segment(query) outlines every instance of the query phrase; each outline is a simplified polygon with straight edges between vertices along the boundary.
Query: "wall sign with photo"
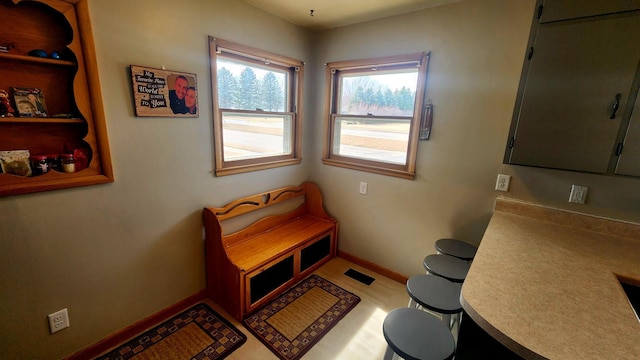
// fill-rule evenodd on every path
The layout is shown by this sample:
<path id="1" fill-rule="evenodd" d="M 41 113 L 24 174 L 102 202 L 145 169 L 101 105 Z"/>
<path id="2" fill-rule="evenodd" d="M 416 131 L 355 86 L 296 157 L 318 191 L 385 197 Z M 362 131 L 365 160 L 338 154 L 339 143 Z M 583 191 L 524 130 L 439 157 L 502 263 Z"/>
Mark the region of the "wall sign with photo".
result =
<path id="1" fill-rule="evenodd" d="M 131 65 L 131 74 L 135 112 L 136 116 L 157 117 L 165 116 L 176 117 L 198 117 L 197 85 L 196 74 Z"/>

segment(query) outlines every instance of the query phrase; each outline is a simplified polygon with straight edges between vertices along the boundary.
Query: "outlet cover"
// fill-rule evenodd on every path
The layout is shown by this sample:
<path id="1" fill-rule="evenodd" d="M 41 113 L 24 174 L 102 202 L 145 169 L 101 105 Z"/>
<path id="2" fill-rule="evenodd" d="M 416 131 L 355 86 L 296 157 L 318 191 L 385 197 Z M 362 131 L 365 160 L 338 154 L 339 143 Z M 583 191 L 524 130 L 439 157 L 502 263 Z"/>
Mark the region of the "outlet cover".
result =
<path id="1" fill-rule="evenodd" d="M 498 174 L 498 175 L 496 183 L 495 190 L 507 192 L 509 188 L 510 179 L 511 177 L 510 175 Z"/>
<path id="2" fill-rule="evenodd" d="M 66 308 L 53 313 L 48 315 L 50 330 L 51 334 L 55 333 L 66 328 L 70 326 L 69 321 L 67 309 Z"/>

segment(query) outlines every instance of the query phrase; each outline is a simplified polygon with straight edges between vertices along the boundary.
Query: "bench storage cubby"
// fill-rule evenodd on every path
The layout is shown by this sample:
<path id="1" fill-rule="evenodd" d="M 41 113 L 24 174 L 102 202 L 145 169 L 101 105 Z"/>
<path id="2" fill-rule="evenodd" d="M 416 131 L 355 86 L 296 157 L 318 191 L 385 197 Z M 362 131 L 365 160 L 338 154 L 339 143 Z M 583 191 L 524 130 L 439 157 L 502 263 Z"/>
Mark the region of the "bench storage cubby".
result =
<path id="1" fill-rule="evenodd" d="M 337 221 L 329 216 L 324 210 L 320 190 L 313 182 L 306 182 L 298 186 L 290 186 L 246 197 L 233 201 L 222 207 L 208 207 L 204 209 L 203 216 L 205 231 L 205 242 L 207 281 L 207 289 L 210 297 L 236 319 L 241 321 L 248 315 L 308 275 L 331 258 L 335 257 L 337 240 Z M 240 230 L 229 234 L 224 234 L 222 221 L 284 202 L 305 200 L 294 210 L 279 214 L 267 216 Z"/>

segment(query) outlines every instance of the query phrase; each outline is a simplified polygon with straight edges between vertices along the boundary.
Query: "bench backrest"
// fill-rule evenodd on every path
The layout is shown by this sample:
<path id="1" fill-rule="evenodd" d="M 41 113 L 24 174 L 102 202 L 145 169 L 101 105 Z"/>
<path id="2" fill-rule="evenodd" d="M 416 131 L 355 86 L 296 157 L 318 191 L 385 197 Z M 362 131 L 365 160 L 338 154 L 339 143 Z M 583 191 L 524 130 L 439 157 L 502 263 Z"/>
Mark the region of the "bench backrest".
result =
<path id="1" fill-rule="evenodd" d="M 312 182 L 305 182 L 298 186 L 290 186 L 238 199 L 231 202 L 221 207 L 204 207 L 203 220 L 207 239 L 216 244 L 226 248 L 256 234 L 267 230 L 281 223 L 306 214 L 322 219 L 335 222 L 324 210 L 322 203 L 322 196 L 316 184 Z M 222 227 L 222 221 L 244 214 L 278 204 L 288 200 L 297 198 L 304 195 L 304 203 L 294 210 L 281 214 L 267 216 L 240 230 L 224 235 Z"/>
<path id="2" fill-rule="evenodd" d="M 304 184 L 300 186 L 290 186 L 270 191 L 260 194 L 256 194 L 233 201 L 221 207 L 209 207 L 208 209 L 221 221 L 277 204 L 287 200 L 301 196 L 305 196 L 306 192 L 306 188 Z"/>

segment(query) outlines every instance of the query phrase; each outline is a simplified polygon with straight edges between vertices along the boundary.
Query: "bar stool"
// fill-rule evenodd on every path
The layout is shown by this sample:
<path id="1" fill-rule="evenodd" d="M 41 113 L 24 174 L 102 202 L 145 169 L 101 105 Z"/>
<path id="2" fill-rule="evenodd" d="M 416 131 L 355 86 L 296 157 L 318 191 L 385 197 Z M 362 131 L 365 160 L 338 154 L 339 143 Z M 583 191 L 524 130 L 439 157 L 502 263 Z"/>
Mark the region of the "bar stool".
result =
<path id="1" fill-rule="evenodd" d="M 469 270 L 471 264 L 468 262 L 449 255 L 437 254 L 433 254 L 425 257 L 423 263 L 424 266 L 427 272 L 444 278 L 452 282 L 462 284 Z"/>
<path id="2" fill-rule="evenodd" d="M 399 308 L 391 311 L 385 318 L 383 324 L 383 334 L 388 345 L 384 357 L 385 360 L 391 360 L 396 354 L 407 360 L 447 360 L 453 358 L 455 350 L 454 338 L 446 325 L 435 317 L 421 310 L 414 308 Z"/>
<path id="3" fill-rule="evenodd" d="M 448 238 L 444 238 L 436 241 L 435 248 L 439 254 L 443 254 L 453 256 L 462 260 L 468 261 L 472 261 L 477 251 L 477 247 L 474 246 L 466 242 L 456 239 Z"/>
<path id="4" fill-rule="evenodd" d="M 450 330 L 453 329 L 455 322 L 459 322 L 462 311 L 462 307 L 460 303 L 460 298 L 461 288 L 454 283 L 439 276 L 420 274 L 409 277 L 406 287 L 410 299 L 408 307 L 422 308 L 435 313 L 442 318 L 443 322 L 448 325 Z"/>

